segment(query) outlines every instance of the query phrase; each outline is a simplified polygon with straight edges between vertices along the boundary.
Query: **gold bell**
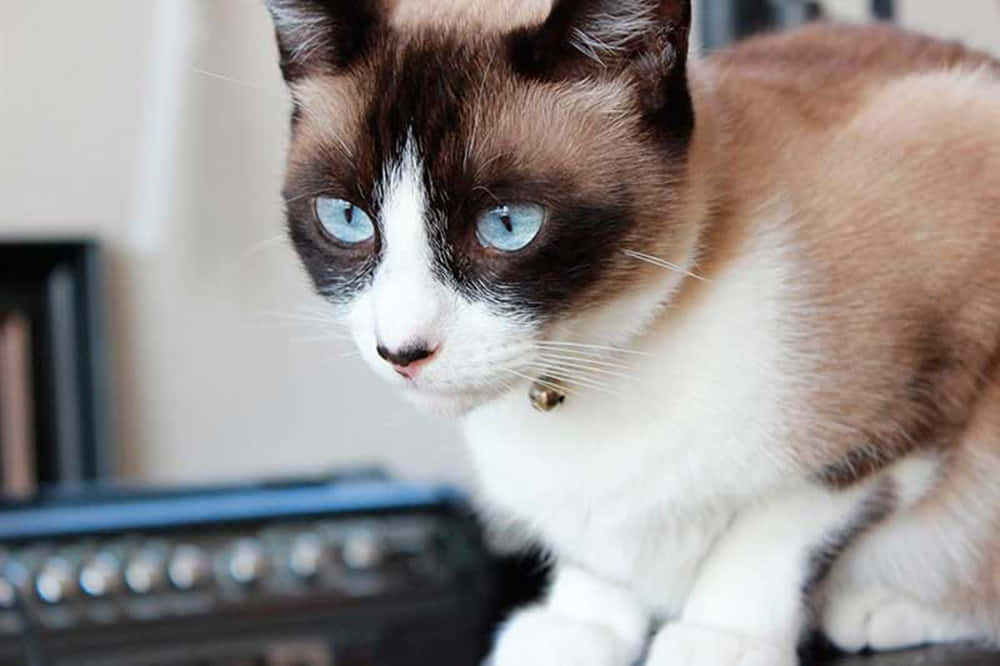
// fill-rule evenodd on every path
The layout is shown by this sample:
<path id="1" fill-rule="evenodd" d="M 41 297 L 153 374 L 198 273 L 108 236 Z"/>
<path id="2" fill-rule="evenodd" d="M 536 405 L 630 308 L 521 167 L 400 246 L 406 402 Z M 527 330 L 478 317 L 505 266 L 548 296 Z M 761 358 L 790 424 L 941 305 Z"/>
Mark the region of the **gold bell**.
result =
<path id="1" fill-rule="evenodd" d="M 550 412 L 560 405 L 565 401 L 566 396 L 563 392 L 559 390 L 560 383 L 558 380 L 547 377 L 542 377 L 533 383 L 529 392 L 529 396 L 532 406 L 537 410 L 541 412 Z"/>

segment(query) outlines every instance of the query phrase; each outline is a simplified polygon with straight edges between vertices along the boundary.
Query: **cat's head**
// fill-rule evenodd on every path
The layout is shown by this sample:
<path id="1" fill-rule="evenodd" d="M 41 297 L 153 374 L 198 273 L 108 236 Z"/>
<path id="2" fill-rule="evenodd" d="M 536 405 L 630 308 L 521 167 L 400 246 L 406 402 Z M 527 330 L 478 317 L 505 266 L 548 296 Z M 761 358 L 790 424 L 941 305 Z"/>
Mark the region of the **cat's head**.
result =
<path id="1" fill-rule="evenodd" d="M 295 101 L 285 195 L 292 239 L 316 286 L 348 324 L 365 360 L 418 404 L 440 412 L 463 412 L 539 375 L 587 380 L 585 358 L 634 335 L 684 276 L 671 266 L 691 266 L 698 221 L 692 210 L 689 156 L 695 121 L 685 70 L 691 11 L 688 0 L 268 0 L 277 31 L 282 69 Z"/>

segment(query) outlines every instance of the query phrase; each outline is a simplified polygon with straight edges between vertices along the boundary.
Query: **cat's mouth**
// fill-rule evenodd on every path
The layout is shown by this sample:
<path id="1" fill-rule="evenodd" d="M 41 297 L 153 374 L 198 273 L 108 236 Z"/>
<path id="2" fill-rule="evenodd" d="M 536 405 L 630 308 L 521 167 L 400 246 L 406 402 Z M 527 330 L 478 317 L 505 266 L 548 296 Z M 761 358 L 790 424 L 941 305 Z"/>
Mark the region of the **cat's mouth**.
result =
<path id="1" fill-rule="evenodd" d="M 513 389 L 512 383 L 501 379 L 471 382 L 462 385 L 451 381 L 445 384 L 424 380 L 418 377 L 414 379 L 400 378 L 399 385 L 405 398 L 420 409 L 434 413 L 451 416 L 460 415 L 500 397 Z"/>

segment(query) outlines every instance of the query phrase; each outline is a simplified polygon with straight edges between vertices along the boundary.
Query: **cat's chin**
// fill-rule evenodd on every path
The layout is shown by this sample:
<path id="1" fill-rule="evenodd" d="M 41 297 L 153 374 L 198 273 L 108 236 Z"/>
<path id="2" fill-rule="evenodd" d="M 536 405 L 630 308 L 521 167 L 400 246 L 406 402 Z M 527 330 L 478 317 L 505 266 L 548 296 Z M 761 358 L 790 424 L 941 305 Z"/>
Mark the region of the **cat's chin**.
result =
<path id="1" fill-rule="evenodd" d="M 497 398 L 502 394 L 503 390 L 471 390 L 464 392 L 449 392 L 445 393 L 416 389 L 405 389 L 402 394 L 409 402 L 422 411 L 444 418 L 459 418 L 479 407 Z"/>

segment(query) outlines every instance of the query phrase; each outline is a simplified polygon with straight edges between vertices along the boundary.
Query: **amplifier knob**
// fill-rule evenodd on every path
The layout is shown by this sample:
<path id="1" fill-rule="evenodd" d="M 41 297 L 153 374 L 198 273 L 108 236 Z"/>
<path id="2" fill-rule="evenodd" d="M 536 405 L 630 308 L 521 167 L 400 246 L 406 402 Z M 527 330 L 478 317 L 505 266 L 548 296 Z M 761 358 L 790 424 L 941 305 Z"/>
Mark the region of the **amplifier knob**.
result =
<path id="1" fill-rule="evenodd" d="M 143 595 L 153 592 L 163 587 L 165 576 L 163 559 L 160 553 L 150 550 L 144 550 L 136 554 L 128 564 L 125 570 L 125 581 L 128 587 L 133 593 Z"/>
<path id="2" fill-rule="evenodd" d="M 202 585 L 207 581 L 210 571 L 210 565 L 207 557 L 199 547 L 191 545 L 181 545 L 175 549 L 169 562 L 167 573 L 169 580 L 179 590 L 192 590 Z"/>
<path id="3" fill-rule="evenodd" d="M 63 558 L 53 558 L 46 562 L 35 578 L 35 591 L 39 599 L 48 604 L 56 605 L 63 602 L 72 597 L 75 591 L 75 579 L 71 565 Z"/>
<path id="4" fill-rule="evenodd" d="M 312 578 L 318 574 L 323 561 L 324 551 L 323 543 L 317 535 L 310 533 L 305 533 L 296 537 L 292 543 L 288 558 L 288 569 L 297 577 L 303 579 Z"/>
<path id="5" fill-rule="evenodd" d="M 246 538 L 238 541 L 233 547 L 227 563 L 227 571 L 231 579 L 242 585 L 250 585 L 259 581 L 265 573 L 267 566 L 265 555 L 259 542 L 252 538 Z"/>
<path id="6" fill-rule="evenodd" d="M 103 552 L 97 554 L 82 566 L 79 578 L 79 586 L 89 597 L 101 598 L 115 592 L 120 584 L 120 563 L 118 558 L 110 553 Z"/>
<path id="7" fill-rule="evenodd" d="M 358 528 L 349 532 L 344 538 L 341 556 L 345 566 L 355 570 L 371 570 L 380 566 L 384 559 L 386 554 L 384 541 L 381 535 L 373 529 L 367 528 Z"/>
<path id="8" fill-rule="evenodd" d="M 17 591 L 13 584 L 5 578 L 0 578 L 0 609 L 10 609 L 15 607 L 17 600 Z"/>

